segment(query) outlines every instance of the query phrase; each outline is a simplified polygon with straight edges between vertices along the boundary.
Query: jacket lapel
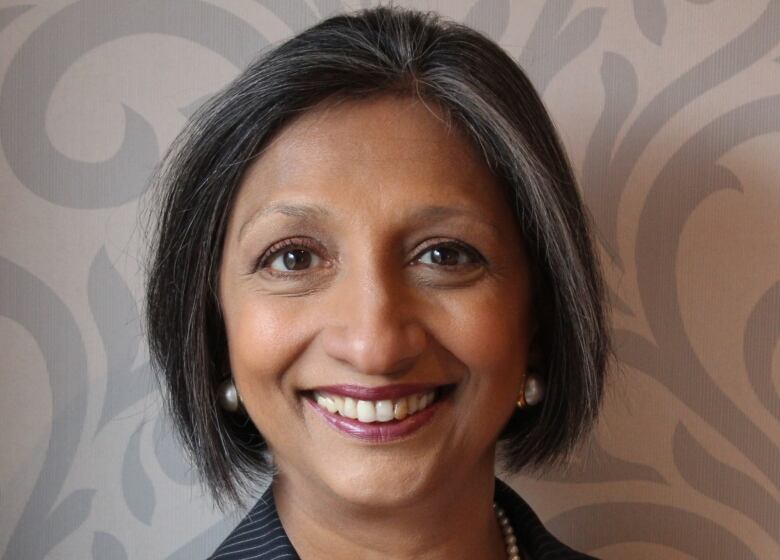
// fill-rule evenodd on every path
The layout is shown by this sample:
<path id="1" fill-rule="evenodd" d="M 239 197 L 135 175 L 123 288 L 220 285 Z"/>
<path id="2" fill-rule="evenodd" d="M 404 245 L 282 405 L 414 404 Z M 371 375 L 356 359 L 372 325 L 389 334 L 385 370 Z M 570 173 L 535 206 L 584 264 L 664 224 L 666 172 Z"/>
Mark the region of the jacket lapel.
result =
<path id="1" fill-rule="evenodd" d="M 270 486 L 254 507 L 223 542 L 209 559 L 214 560 L 300 560 L 282 527 L 274 502 Z"/>
<path id="2" fill-rule="evenodd" d="M 511 522 L 518 540 L 531 560 L 597 560 L 592 557 L 575 551 L 562 543 L 547 531 L 538 517 L 527 503 L 507 484 L 496 478 L 494 499 L 504 510 Z"/>

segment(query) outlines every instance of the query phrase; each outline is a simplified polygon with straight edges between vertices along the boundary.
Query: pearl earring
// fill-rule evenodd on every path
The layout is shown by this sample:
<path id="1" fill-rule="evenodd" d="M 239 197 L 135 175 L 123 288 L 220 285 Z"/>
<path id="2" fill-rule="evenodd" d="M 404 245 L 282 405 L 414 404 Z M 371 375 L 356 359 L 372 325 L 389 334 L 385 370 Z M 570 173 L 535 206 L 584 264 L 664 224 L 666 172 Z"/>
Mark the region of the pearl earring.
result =
<path id="1" fill-rule="evenodd" d="M 530 406 L 534 406 L 538 404 L 543 400 L 545 391 L 544 384 L 540 377 L 533 373 L 528 373 L 525 377 L 523 389 L 517 400 L 517 408 L 524 409 Z"/>
<path id="2" fill-rule="evenodd" d="M 232 378 L 228 378 L 220 384 L 218 391 L 218 398 L 221 406 L 225 411 L 233 413 L 238 412 L 242 407 L 242 403 Z"/>

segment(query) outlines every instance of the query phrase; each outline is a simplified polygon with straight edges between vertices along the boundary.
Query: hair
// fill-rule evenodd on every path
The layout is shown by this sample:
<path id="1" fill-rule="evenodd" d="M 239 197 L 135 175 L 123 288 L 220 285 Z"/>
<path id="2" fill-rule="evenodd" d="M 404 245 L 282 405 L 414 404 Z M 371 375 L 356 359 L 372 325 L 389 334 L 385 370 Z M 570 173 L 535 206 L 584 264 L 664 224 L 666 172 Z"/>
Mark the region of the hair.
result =
<path id="1" fill-rule="evenodd" d="M 200 107 L 169 148 L 152 179 L 157 193 L 147 284 L 146 317 L 151 359 L 180 438 L 218 505 L 240 504 L 244 496 L 272 472 L 265 441 L 248 417 L 222 411 L 217 394 L 220 383 L 229 375 L 226 334 L 217 295 L 218 273 L 227 220 L 244 172 L 276 133 L 298 115 L 327 100 L 350 100 L 385 94 L 412 96 L 439 107 L 472 143 L 500 182 L 523 238 L 534 275 L 534 311 L 538 326 L 532 349 L 540 357 L 536 368 L 546 383 L 546 398 L 537 406 L 516 411 L 500 435 L 501 456 L 508 470 L 546 467 L 566 458 L 591 428 L 598 414 L 611 347 L 605 289 L 592 239 L 590 222 L 564 149 L 538 94 L 519 66 L 492 40 L 469 28 L 432 14 L 393 7 L 381 7 L 328 18 L 263 54 L 225 88 Z"/>

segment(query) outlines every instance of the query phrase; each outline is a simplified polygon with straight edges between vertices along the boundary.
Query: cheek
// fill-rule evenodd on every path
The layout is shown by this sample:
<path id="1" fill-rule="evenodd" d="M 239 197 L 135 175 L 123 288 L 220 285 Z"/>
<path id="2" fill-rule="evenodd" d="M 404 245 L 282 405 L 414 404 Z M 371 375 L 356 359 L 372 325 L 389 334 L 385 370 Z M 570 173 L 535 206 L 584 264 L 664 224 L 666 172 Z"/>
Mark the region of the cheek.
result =
<path id="1" fill-rule="evenodd" d="M 449 319 L 446 326 L 441 329 L 444 346 L 448 348 L 478 377 L 489 377 L 491 382 L 502 381 L 519 385 L 520 377 L 525 368 L 526 358 L 529 339 L 530 300 L 526 291 L 515 287 L 515 291 L 509 291 L 503 288 L 488 290 L 461 301 L 450 301 L 448 313 Z M 513 297 L 506 294 L 518 294 Z"/>
<path id="2" fill-rule="evenodd" d="M 285 306 L 283 301 L 278 305 L 270 305 L 263 298 L 250 296 L 234 302 L 225 311 L 225 321 L 231 369 L 235 381 L 248 408 L 261 409 L 265 401 L 272 400 L 283 395 L 280 391 L 284 377 L 284 373 L 296 359 L 305 346 L 306 337 L 305 328 L 305 318 L 296 316 L 295 306 Z"/>

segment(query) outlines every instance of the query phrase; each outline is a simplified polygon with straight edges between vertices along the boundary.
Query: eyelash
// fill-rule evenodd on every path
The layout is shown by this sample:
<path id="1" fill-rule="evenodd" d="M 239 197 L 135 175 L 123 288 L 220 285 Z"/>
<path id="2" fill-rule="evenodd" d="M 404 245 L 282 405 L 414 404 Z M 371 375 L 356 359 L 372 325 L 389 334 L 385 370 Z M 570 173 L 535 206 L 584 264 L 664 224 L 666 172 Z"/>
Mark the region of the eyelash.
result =
<path id="1" fill-rule="evenodd" d="M 287 249 L 306 249 L 315 253 L 319 246 L 310 238 L 301 237 L 299 238 L 292 238 L 280 241 L 270 246 L 263 254 L 258 261 L 257 266 L 258 270 L 266 267 L 270 264 L 280 251 Z M 273 271 L 273 274 L 282 275 L 295 275 L 300 273 L 291 271 L 287 273 L 282 273 L 278 271 Z"/>
<path id="2" fill-rule="evenodd" d="M 320 245 L 310 238 L 299 237 L 283 240 L 275 243 L 266 250 L 258 260 L 256 268 L 258 270 L 266 268 L 283 249 L 305 249 L 314 252 L 316 252 Z M 423 248 L 414 259 L 415 263 L 427 252 L 437 247 L 442 247 L 454 249 L 465 253 L 473 262 L 463 265 L 442 265 L 442 267 L 455 268 L 461 268 L 465 266 L 481 265 L 486 263 L 484 257 L 475 249 L 463 243 L 455 241 L 439 239 L 432 242 Z M 279 276 L 294 276 L 300 274 L 304 271 L 296 271 L 282 272 L 275 270 L 269 269 L 270 273 Z"/>
<path id="3" fill-rule="evenodd" d="M 454 249 L 466 254 L 470 258 L 472 262 L 464 264 L 454 265 L 440 265 L 444 268 L 456 269 L 477 265 L 482 265 L 486 263 L 484 257 L 475 249 L 464 243 L 450 240 L 436 239 L 424 247 L 417 255 L 414 259 L 416 263 L 424 254 L 437 247 L 442 248 Z"/>

